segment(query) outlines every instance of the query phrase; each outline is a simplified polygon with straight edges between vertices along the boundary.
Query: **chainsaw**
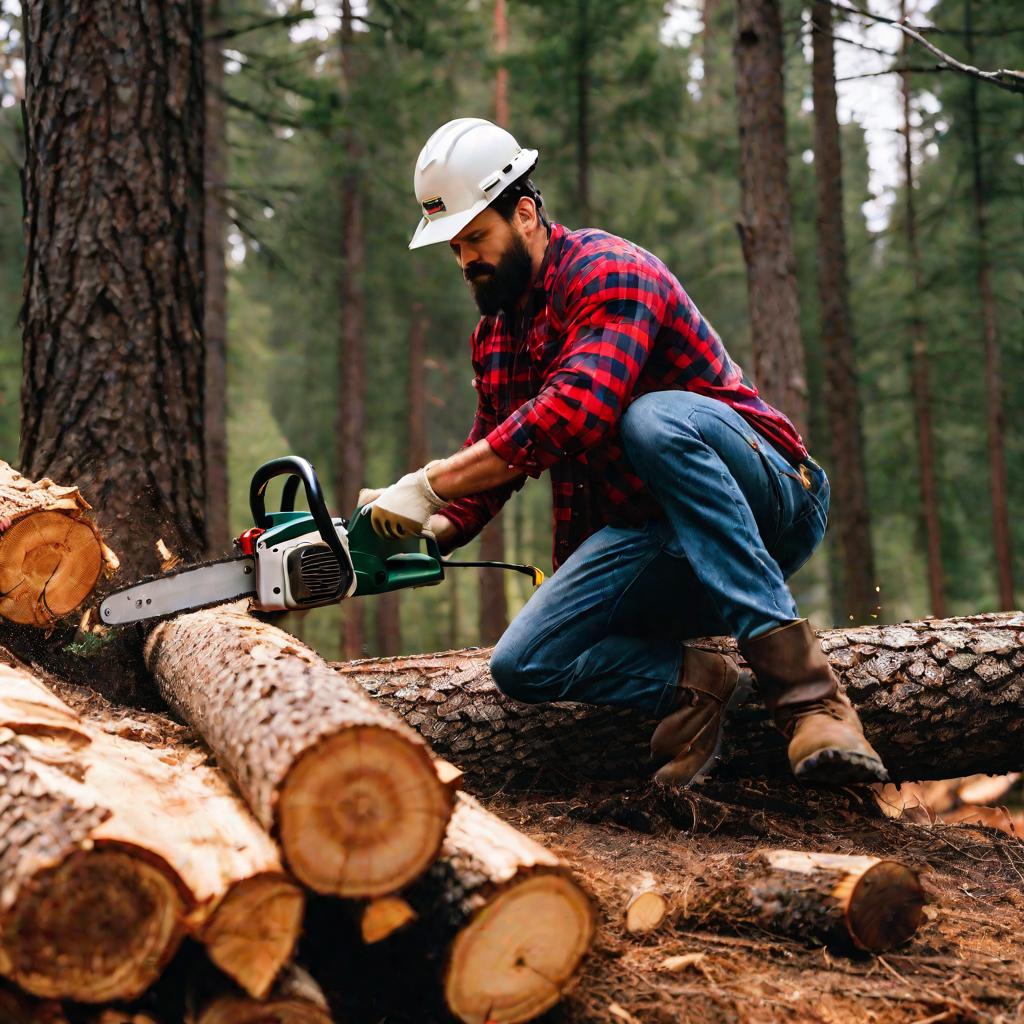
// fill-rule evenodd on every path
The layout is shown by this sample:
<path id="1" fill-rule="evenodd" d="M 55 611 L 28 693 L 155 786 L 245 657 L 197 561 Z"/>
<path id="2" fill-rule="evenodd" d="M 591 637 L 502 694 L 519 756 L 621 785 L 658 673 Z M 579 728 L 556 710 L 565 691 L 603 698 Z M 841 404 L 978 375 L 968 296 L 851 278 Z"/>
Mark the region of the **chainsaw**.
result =
<path id="1" fill-rule="evenodd" d="M 112 626 L 175 615 L 249 596 L 256 608 L 264 612 L 302 610 L 334 604 L 352 597 L 372 595 L 442 583 L 447 569 L 464 567 L 505 569 L 528 575 L 538 587 L 545 575 L 534 566 L 488 561 L 465 562 L 444 559 L 433 535 L 396 539 L 381 537 L 373 530 L 370 513 L 373 503 L 358 507 L 350 520 L 330 515 L 313 464 L 293 455 L 265 462 L 252 477 L 249 498 L 253 524 L 234 540 L 234 556 L 148 578 L 106 596 L 100 607 L 100 622 Z M 285 475 L 279 511 L 266 511 L 266 494 L 269 481 Z M 304 489 L 308 511 L 295 509 L 300 486 Z"/>

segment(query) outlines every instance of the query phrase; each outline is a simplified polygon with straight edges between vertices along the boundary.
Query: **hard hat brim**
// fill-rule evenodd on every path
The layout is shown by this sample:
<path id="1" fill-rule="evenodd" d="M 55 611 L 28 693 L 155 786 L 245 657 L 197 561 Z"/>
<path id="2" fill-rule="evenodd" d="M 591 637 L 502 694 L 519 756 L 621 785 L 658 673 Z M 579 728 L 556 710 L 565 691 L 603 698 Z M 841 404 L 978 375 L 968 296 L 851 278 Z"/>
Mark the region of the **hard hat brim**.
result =
<path id="1" fill-rule="evenodd" d="M 489 205 L 490 199 L 484 198 L 474 204 L 467 210 L 452 213 L 433 220 L 422 218 L 408 246 L 410 250 L 441 242 L 449 241 L 464 227 Z"/>

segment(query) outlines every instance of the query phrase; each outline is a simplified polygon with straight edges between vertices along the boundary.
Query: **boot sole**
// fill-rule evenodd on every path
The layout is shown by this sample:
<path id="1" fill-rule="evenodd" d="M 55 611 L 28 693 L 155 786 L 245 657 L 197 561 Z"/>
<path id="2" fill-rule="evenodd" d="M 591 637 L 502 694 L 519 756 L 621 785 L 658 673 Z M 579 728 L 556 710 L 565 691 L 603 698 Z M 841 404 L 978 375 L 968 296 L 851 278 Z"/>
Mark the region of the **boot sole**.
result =
<path id="1" fill-rule="evenodd" d="M 835 785 L 859 783 L 889 782 L 889 775 L 881 761 L 870 756 L 838 748 L 825 748 L 806 757 L 792 769 L 798 781 Z"/>
<path id="2" fill-rule="evenodd" d="M 725 718 L 754 691 L 754 677 L 751 671 L 743 669 L 740 673 L 735 689 L 724 707 L 722 718 L 714 748 L 710 756 L 698 770 L 688 781 L 684 782 L 670 778 L 664 778 L 659 775 L 660 770 L 654 773 L 654 779 L 664 785 L 669 785 L 679 788 L 686 788 L 705 779 L 714 767 L 720 756 L 723 744 Z"/>

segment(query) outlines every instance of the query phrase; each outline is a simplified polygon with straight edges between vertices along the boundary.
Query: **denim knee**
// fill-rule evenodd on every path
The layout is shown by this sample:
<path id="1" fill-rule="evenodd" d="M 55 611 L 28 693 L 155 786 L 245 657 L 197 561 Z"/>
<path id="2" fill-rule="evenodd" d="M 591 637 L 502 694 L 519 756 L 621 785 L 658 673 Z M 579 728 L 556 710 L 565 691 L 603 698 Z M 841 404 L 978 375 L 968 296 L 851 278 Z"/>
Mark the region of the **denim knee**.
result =
<path id="1" fill-rule="evenodd" d="M 669 450 L 689 441 L 701 443 L 700 434 L 690 418 L 690 412 L 698 406 L 701 396 L 686 391 L 651 392 L 633 401 L 620 419 L 620 435 L 627 455 L 635 469 L 642 472 L 648 456 L 662 457 Z"/>
<path id="2" fill-rule="evenodd" d="M 542 688 L 537 685 L 536 672 L 530 672 L 524 663 L 522 646 L 514 641 L 511 627 L 498 642 L 493 651 L 490 662 L 490 672 L 495 683 L 503 694 L 522 703 L 538 703 L 547 699 Z"/>

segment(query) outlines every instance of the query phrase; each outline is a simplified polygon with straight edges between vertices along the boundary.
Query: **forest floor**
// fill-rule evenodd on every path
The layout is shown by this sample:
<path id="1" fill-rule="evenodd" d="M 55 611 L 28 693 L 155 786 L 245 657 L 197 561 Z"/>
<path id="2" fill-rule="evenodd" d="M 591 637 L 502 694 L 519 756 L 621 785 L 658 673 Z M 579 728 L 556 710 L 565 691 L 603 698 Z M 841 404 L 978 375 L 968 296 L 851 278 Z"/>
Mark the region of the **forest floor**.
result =
<path id="1" fill-rule="evenodd" d="M 1024 1021 L 1024 841 L 983 826 L 911 823 L 872 815 L 861 790 L 807 792 L 789 783 L 774 785 L 762 781 L 740 785 L 707 783 L 678 798 L 687 829 L 649 789 L 620 794 L 581 791 L 568 798 L 499 795 L 485 802 L 491 809 L 571 862 L 600 905 L 598 937 L 576 983 L 561 1005 L 543 1018 L 546 1024 L 668 1024 L 672 1022 L 795 1022 L 899 1024 L 1007 1024 Z M 687 890 L 720 854 L 752 852 L 759 848 L 785 848 L 897 858 L 919 869 L 928 899 L 923 926 L 907 945 L 881 956 L 842 952 L 783 938 L 738 920 L 723 930 L 721 923 L 680 921 Z M 647 872 L 672 899 L 676 911 L 652 934 L 630 936 L 623 924 L 623 880 Z M 703 954 L 693 965 L 673 973 L 662 966 L 669 956 Z"/>

